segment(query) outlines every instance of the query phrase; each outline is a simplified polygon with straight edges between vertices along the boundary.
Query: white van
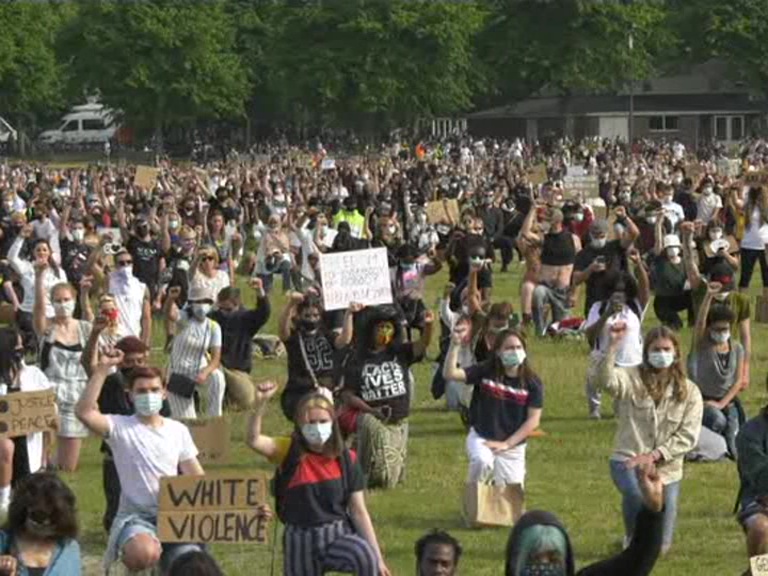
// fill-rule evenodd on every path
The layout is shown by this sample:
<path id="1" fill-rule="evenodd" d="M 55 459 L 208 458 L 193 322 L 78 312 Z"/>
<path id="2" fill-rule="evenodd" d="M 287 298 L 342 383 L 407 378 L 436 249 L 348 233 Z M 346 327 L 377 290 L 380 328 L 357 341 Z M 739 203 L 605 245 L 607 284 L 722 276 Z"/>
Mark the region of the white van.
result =
<path id="1" fill-rule="evenodd" d="M 112 111 L 101 104 L 94 102 L 76 106 L 62 118 L 62 123 L 57 129 L 47 130 L 38 135 L 40 142 L 47 144 L 94 144 L 108 142 L 113 138 L 119 127 L 116 122 Z"/>
<path id="2" fill-rule="evenodd" d="M 17 141 L 17 132 L 4 118 L 0 117 L 0 148 L 6 147 L 12 143 Z"/>

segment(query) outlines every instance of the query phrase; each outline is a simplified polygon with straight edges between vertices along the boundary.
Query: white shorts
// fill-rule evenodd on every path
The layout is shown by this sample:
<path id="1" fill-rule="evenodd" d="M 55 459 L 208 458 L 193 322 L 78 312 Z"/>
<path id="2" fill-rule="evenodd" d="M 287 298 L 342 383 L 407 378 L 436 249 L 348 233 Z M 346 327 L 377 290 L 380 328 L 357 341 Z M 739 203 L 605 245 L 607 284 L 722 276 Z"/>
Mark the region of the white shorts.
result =
<path id="1" fill-rule="evenodd" d="M 466 443 L 467 451 L 470 462 L 468 482 L 492 482 L 497 485 L 519 484 L 523 487 L 526 473 L 525 453 L 527 444 L 523 443 L 502 452 L 494 454 L 485 444 L 486 440 L 480 437 L 472 427 L 468 435 Z"/>

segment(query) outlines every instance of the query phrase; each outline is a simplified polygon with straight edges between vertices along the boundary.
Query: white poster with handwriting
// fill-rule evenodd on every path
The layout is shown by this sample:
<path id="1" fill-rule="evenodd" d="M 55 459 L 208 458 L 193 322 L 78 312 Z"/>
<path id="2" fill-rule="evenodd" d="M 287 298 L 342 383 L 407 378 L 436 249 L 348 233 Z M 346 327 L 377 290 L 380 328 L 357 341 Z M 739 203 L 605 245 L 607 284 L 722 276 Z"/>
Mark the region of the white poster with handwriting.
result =
<path id="1" fill-rule="evenodd" d="M 387 252 L 385 247 L 320 255 L 320 266 L 325 311 L 345 309 L 353 302 L 368 305 L 391 304 L 393 300 Z"/>

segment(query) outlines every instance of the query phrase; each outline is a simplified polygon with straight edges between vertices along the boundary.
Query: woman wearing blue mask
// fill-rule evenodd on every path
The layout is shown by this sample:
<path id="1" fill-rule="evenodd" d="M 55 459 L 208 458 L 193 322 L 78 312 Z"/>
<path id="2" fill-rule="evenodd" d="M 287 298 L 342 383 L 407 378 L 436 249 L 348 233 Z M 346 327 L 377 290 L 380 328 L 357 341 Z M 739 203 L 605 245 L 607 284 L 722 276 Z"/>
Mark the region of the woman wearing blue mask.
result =
<path id="1" fill-rule="evenodd" d="M 284 572 L 285 576 L 319 576 L 328 572 L 352 573 L 361 576 L 389 576 L 390 572 L 384 563 L 373 526 L 365 503 L 363 474 L 355 453 L 345 447 L 335 415 L 334 405 L 326 395 L 316 392 L 305 395 L 296 406 L 294 431 L 290 437 L 270 437 L 260 433 L 268 401 L 279 389 L 274 382 L 265 382 L 257 387 L 254 413 L 250 418 L 246 432 L 246 442 L 249 447 L 278 466 L 274 486 L 277 515 L 285 525 L 283 540 Z"/>
<path id="2" fill-rule="evenodd" d="M 526 472 L 525 460 L 527 439 L 539 426 L 543 403 L 543 385 L 527 360 L 527 347 L 523 335 L 514 329 L 503 330 L 496 337 L 489 360 L 465 369 L 458 367 L 458 352 L 464 337 L 464 328 L 461 324 L 453 333 L 450 347 L 444 364 L 443 375 L 448 380 L 460 381 L 475 386 L 469 410 L 470 429 L 466 444 L 470 462 L 469 471 L 469 482 L 474 483 L 492 480 L 495 485 L 518 485 L 522 491 Z"/>
<path id="3" fill-rule="evenodd" d="M 639 366 L 616 367 L 616 355 L 627 333 L 626 324 L 614 323 L 610 329 L 610 341 L 608 349 L 597 369 L 595 381 L 598 389 L 604 389 L 615 398 L 618 427 L 613 454 L 610 460 L 611 476 L 621 495 L 625 529 L 625 547 L 631 542 L 642 503 L 642 496 L 633 468 L 645 463 L 657 466 L 664 488 L 664 519 L 662 553 L 666 553 L 671 547 L 676 520 L 684 457 L 696 446 L 701 429 L 703 406 L 701 394 L 695 384 L 686 378 L 678 338 L 672 330 L 663 326 L 652 329 L 645 335 L 642 362 Z"/>

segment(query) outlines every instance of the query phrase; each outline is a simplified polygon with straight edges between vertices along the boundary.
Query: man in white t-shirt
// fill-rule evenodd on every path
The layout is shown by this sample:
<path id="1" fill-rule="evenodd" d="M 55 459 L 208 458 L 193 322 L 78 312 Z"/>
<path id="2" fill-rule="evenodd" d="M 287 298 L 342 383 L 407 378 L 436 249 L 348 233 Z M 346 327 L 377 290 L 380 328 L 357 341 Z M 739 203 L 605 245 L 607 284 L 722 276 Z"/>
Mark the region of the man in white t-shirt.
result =
<path id="1" fill-rule="evenodd" d="M 109 292 L 113 295 L 118 312 L 118 325 L 122 334 L 135 336 L 141 338 L 146 345 L 151 345 L 151 326 L 152 322 L 150 293 L 148 287 L 133 275 L 133 259 L 131 255 L 126 249 L 122 248 L 114 257 L 116 270 L 109 275 Z"/>
<path id="2" fill-rule="evenodd" d="M 720 211 L 723 207 L 722 199 L 719 195 L 714 193 L 713 187 L 710 181 L 706 181 L 702 189 L 702 192 L 697 202 L 697 214 L 696 219 L 702 221 L 705 225 L 718 218 Z"/>
<path id="3" fill-rule="evenodd" d="M 123 361 L 123 352 L 113 349 L 102 355 L 76 407 L 77 416 L 93 432 L 104 438 L 111 449 L 122 489 L 120 507 L 111 528 L 105 562 L 106 570 L 118 557 L 129 570 L 136 571 L 151 569 L 161 563 L 164 574 L 179 555 L 201 546 L 194 544 L 161 545 L 157 536 L 157 519 L 160 478 L 165 476 L 190 475 L 203 475 L 204 471 L 197 458 L 198 451 L 186 425 L 159 415 L 166 393 L 165 384 L 159 369 L 147 367 L 136 367 L 128 377 L 128 387 L 136 413 L 130 416 L 102 414 L 98 407 L 98 398 L 106 377 Z"/>

